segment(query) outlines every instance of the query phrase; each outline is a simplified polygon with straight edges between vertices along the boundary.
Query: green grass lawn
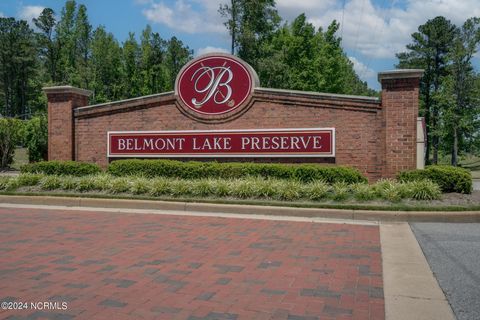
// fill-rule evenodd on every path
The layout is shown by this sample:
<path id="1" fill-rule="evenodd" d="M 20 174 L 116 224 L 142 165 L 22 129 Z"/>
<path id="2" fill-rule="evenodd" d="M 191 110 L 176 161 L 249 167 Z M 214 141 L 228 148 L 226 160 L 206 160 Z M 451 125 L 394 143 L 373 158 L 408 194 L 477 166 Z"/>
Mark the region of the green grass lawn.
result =
<path id="1" fill-rule="evenodd" d="M 20 167 L 23 165 L 28 164 L 28 153 L 26 148 L 17 148 L 15 151 L 13 164 L 12 164 L 11 168 L 16 170 L 20 170 Z"/>

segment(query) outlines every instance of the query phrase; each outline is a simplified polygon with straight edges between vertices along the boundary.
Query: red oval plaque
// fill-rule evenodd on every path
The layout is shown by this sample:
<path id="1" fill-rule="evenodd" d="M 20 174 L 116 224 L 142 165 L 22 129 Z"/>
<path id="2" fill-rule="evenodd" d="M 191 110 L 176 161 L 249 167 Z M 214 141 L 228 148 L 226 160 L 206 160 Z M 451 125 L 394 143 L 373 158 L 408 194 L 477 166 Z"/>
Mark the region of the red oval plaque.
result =
<path id="1" fill-rule="evenodd" d="M 255 79 L 250 70 L 250 67 L 234 56 L 219 54 L 211 54 L 194 59 L 184 67 L 177 77 L 175 89 L 180 103 L 189 109 L 197 113 L 205 115 L 219 115 L 228 113 L 234 111 L 248 101 L 251 95 L 255 83 Z"/>

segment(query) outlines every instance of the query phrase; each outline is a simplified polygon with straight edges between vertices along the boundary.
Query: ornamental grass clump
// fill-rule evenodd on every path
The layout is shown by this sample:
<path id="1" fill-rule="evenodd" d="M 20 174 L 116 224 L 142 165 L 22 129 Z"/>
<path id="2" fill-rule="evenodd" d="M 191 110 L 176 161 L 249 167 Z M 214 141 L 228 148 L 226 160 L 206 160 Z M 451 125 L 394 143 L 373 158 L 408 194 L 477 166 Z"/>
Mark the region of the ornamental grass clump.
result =
<path id="1" fill-rule="evenodd" d="M 408 192 L 408 198 L 416 200 L 435 200 L 440 199 L 442 194 L 440 186 L 430 180 L 418 180 L 414 181 L 408 182 L 404 184 Z"/>
<path id="2" fill-rule="evenodd" d="M 254 178 L 255 192 L 256 197 L 259 198 L 266 199 L 270 199 L 274 197 L 279 191 L 279 190 L 282 186 L 282 183 L 275 179 Z"/>
<path id="3" fill-rule="evenodd" d="M 95 186 L 94 177 L 92 176 L 85 176 L 77 179 L 76 187 L 75 190 L 79 192 L 87 192 L 95 190 Z"/>
<path id="4" fill-rule="evenodd" d="M 194 196 L 205 197 L 209 197 L 215 194 L 215 186 L 217 182 L 217 180 L 209 178 L 205 178 L 207 179 L 201 179 L 193 181 L 192 186 L 191 194 Z"/>
<path id="5" fill-rule="evenodd" d="M 240 179 L 232 181 L 232 183 L 231 187 L 232 187 L 230 195 L 233 197 L 244 199 L 248 198 L 252 198 L 256 196 L 257 196 L 256 179 L 252 178 L 246 178 L 244 179 Z"/>
<path id="6" fill-rule="evenodd" d="M 304 192 L 302 183 L 298 181 L 292 180 L 283 180 L 279 182 L 279 189 L 277 189 L 277 194 L 274 196 L 279 200 L 292 201 L 297 200 L 303 197 Z"/>
<path id="7" fill-rule="evenodd" d="M 7 176 L 0 176 L 0 191 L 4 191 L 6 190 L 9 183 L 12 178 Z"/>
<path id="8" fill-rule="evenodd" d="M 184 196 L 188 196 L 192 194 L 194 186 L 194 182 L 191 180 L 178 179 L 174 179 L 169 181 L 169 194 L 175 197 Z"/>
<path id="9" fill-rule="evenodd" d="M 150 182 L 147 178 L 139 177 L 134 179 L 131 183 L 129 191 L 133 194 L 136 195 L 141 195 L 148 194 L 151 189 Z"/>
<path id="10" fill-rule="evenodd" d="M 78 179 L 77 177 L 69 176 L 63 176 L 60 183 L 60 188 L 63 190 L 71 191 L 72 190 L 76 190 L 78 181 Z"/>
<path id="11" fill-rule="evenodd" d="M 306 186 L 306 195 L 309 200 L 315 201 L 324 200 L 328 198 L 330 194 L 332 189 L 330 185 L 329 185 L 323 181 L 314 181 Z"/>
<path id="12" fill-rule="evenodd" d="M 341 201 L 345 200 L 351 195 L 351 191 L 349 186 L 347 183 L 343 182 L 339 182 L 332 185 L 332 190 L 333 192 L 332 199 L 336 201 Z"/>
<path id="13" fill-rule="evenodd" d="M 33 186 L 37 185 L 44 176 L 45 175 L 40 174 L 26 173 L 19 175 L 16 179 L 19 187 L 24 186 Z"/>
<path id="14" fill-rule="evenodd" d="M 115 178 L 110 175 L 105 173 L 101 173 L 94 176 L 93 177 L 94 189 L 100 191 L 106 191 L 109 189 L 112 179 L 114 179 Z"/>
<path id="15" fill-rule="evenodd" d="M 120 178 L 115 178 L 111 180 L 107 190 L 110 193 L 116 194 L 119 193 L 124 193 L 129 191 L 130 187 L 130 183 L 128 178 L 124 178 L 122 177 Z"/>
<path id="16" fill-rule="evenodd" d="M 45 176 L 40 180 L 39 185 L 42 190 L 53 190 L 60 189 L 62 180 L 59 176 L 53 175 L 49 175 Z"/>
<path id="17" fill-rule="evenodd" d="M 155 180 L 154 178 L 150 186 L 149 195 L 154 196 L 156 197 L 165 195 L 169 193 L 169 180 L 165 178 L 156 178 Z"/>
<path id="18" fill-rule="evenodd" d="M 351 187 L 354 197 L 357 201 L 370 201 L 376 198 L 377 196 L 376 192 L 374 187 L 368 184 L 363 183 L 359 183 L 359 184 L 352 185 Z"/>

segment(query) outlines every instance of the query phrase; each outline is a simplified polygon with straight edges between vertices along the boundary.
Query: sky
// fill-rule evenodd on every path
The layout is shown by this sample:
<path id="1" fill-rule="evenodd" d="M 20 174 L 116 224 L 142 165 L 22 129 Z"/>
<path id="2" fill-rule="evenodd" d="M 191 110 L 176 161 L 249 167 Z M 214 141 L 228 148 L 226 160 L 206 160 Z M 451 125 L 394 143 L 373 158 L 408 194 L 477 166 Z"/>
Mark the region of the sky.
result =
<path id="1" fill-rule="evenodd" d="M 341 23 L 339 34 L 342 38 L 343 48 L 354 65 L 355 70 L 362 80 L 366 81 L 371 88 L 378 90 L 377 72 L 394 69 L 397 62 L 395 53 L 405 51 L 405 47 L 411 40 L 411 34 L 417 30 L 418 26 L 435 17 L 441 15 L 460 26 L 467 18 L 475 16 L 480 17 L 480 0 L 276 0 L 277 8 L 284 21 L 291 21 L 301 13 L 306 13 L 308 19 L 314 26 L 326 28 L 334 19 Z M 90 21 L 93 26 L 103 25 L 121 42 L 126 40 L 129 32 L 133 32 L 138 36 L 147 24 L 151 25 L 154 32 L 159 32 L 163 38 L 177 37 L 194 50 L 195 55 L 216 51 L 227 52 L 230 47 L 230 39 L 221 17 L 218 12 L 219 5 L 227 0 L 77 0 L 77 2 L 86 5 Z M 0 16 L 11 16 L 29 21 L 38 16 L 44 7 L 51 7 L 59 16 L 65 0 L 0 0 Z M 475 59 L 475 67 L 479 70 L 480 54 Z"/>

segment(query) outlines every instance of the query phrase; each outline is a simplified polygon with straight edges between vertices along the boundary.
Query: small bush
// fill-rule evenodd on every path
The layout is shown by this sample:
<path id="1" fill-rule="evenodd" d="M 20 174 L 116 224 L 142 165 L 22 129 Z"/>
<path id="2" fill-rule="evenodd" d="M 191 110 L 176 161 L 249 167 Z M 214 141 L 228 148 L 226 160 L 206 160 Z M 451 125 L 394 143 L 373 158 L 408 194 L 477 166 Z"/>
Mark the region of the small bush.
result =
<path id="1" fill-rule="evenodd" d="M 60 177 L 53 175 L 49 175 L 47 176 L 46 176 L 41 179 L 39 184 L 41 189 L 44 190 L 51 190 L 60 189 L 61 187 L 61 183 L 62 179 Z"/>
<path id="2" fill-rule="evenodd" d="M 405 189 L 408 190 L 407 197 L 416 200 L 433 200 L 440 199 L 441 195 L 441 190 L 439 186 L 435 183 L 429 180 L 416 180 L 418 181 L 413 181 L 405 183 Z"/>
<path id="3" fill-rule="evenodd" d="M 472 177 L 470 171 L 465 169 L 451 166 L 428 166 L 426 169 L 401 172 L 397 177 L 399 181 L 406 182 L 424 180 L 429 180 L 439 185 L 443 193 L 444 192 L 453 192 L 469 194 L 472 192 Z"/>
<path id="4" fill-rule="evenodd" d="M 405 188 L 399 183 L 394 180 L 388 179 L 383 179 L 375 183 L 372 188 L 377 196 L 385 200 L 393 202 L 397 202 L 406 196 L 405 193 Z"/>
<path id="5" fill-rule="evenodd" d="M 4 191 L 6 190 L 9 183 L 12 178 L 7 176 L 0 176 L 0 191 Z"/>
<path id="6" fill-rule="evenodd" d="M 19 186 L 33 186 L 37 185 L 44 176 L 40 174 L 38 174 L 24 173 L 26 174 L 22 174 L 17 177 L 17 181 Z"/>
<path id="7" fill-rule="evenodd" d="M 266 179 L 270 178 L 275 179 L 297 180 L 303 182 L 309 182 L 319 180 L 329 183 L 344 182 L 349 184 L 362 182 L 366 182 L 366 179 L 357 169 L 345 167 L 331 166 L 325 166 L 313 164 L 280 164 L 258 163 L 228 163 L 206 162 L 194 162 L 196 161 L 185 162 L 170 160 L 143 160 L 134 159 L 130 160 L 118 160 L 111 163 L 108 168 L 108 172 L 115 176 L 129 176 L 143 174 L 147 177 L 151 178 L 158 177 L 169 177 L 183 179 L 203 179 L 207 178 L 224 179 L 236 179 L 248 177 L 260 177 Z"/>
<path id="8" fill-rule="evenodd" d="M 351 192 L 349 186 L 344 182 L 338 182 L 340 183 L 335 183 L 332 187 L 333 194 L 332 199 L 336 201 L 342 201 L 348 198 L 351 194 Z"/>
<path id="9" fill-rule="evenodd" d="M 316 181 L 311 183 L 306 186 L 306 194 L 308 198 L 309 199 L 314 201 L 323 200 L 327 198 L 328 198 L 331 188 L 328 184 L 323 181 Z"/>
<path id="10" fill-rule="evenodd" d="M 31 119 L 26 122 L 25 127 L 24 140 L 26 148 L 27 146 L 29 161 L 34 162 L 48 159 L 47 158 L 48 148 L 48 122 L 46 114 L 42 114 L 31 118 Z"/>
<path id="11" fill-rule="evenodd" d="M 134 180 L 133 180 L 130 187 L 130 191 L 131 193 L 136 195 L 147 194 L 150 190 L 150 185 L 149 180 L 148 180 L 145 178 L 138 178 Z"/>
<path id="12" fill-rule="evenodd" d="M 361 184 L 356 184 L 352 186 L 352 191 L 356 200 L 361 201 L 370 201 L 376 198 L 377 196 L 375 189 L 371 185 L 367 184 L 359 183 Z"/>
<path id="13" fill-rule="evenodd" d="M 4 168 L 8 168 L 12 163 L 15 150 L 16 146 L 21 142 L 21 138 L 24 125 L 22 121 L 18 119 L 8 118 L 0 118 L 0 169 Z"/>
<path id="14" fill-rule="evenodd" d="M 111 180 L 109 185 L 107 189 L 107 191 L 114 194 L 128 192 L 130 188 L 130 184 L 128 179 L 123 177 L 121 178 L 115 178 Z"/>
<path id="15" fill-rule="evenodd" d="M 69 176 L 63 176 L 61 180 L 61 189 L 66 190 L 75 190 L 77 187 L 78 179 L 77 177 Z"/>
<path id="16" fill-rule="evenodd" d="M 279 184 L 279 188 L 275 197 L 280 200 L 291 201 L 297 200 L 303 197 L 304 192 L 301 183 L 297 181 L 293 180 L 288 180 L 286 181 L 281 181 Z"/>
<path id="17" fill-rule="evenodd" d="M 81 192 L 86 192 L 95 190 L 95 184 L 94 177 L 90 176 L 84 176 L 86 177 L 82 177 L 78 178 L 76 185 L 75 190 Z"/>
<path id="18" fill-rule="evenodd" d="M 169 190 L 169 184 L 167 179 L 163 178 L 156 178 L 158 179 L 154 179 L 150 187 L 149 194 L 153 196 L 160 196 L 168 194 Z"/>
<path id="19" fill-rule="evenodd" d="M 96 164 L 71 161 L 41 161 L 43 162 L 32 163 L 21 167 L 21 173 L 40 173 L 50 175 L 59 175 L 82 176 L 91 175 L 100 173 L 101 171 L 100 167 Z"/>
<path id="20" fill-rule="evenodd" d="M 101 173 L 91 177 L 93 178 L 94 190 L 102 191 L 106 191 L 109 189 L 111 182 L 114 178 L 114 177 L 105 173 Z"/>

